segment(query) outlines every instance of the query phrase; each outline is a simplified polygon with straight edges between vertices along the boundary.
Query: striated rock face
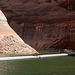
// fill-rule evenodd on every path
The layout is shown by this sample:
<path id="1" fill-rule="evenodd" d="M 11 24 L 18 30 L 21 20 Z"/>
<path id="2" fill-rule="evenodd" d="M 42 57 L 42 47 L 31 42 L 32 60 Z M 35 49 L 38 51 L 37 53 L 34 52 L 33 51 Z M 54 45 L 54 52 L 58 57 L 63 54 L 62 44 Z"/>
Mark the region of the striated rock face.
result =
<path id="1" fill-rule="evenodd" d="M 68 0 L 4 0 L 0 0 L 0 4 L 2 4 L 2 9 L 4 9 L 3 11 L 6 16 L 7 16 L 8 20 L 9 23 L 12 28 L 22 37 L 25 42 L 33 47 L 38 50 L 44 50 L 52 48 L 50 47 L 55 48 L 68 48 L 75 49 L 74 44 L 75 44 L 75 38 L 74 40 L 75 32 L 74 34 L 75 30 L 74 31 L 75 27 L 75 11 L 69 10 L 68 7 L 70 8 L 70 3 L 69 5 Z M 73 4 L 72 4 L 73 6 L 73 10 L 75 6 L 75 1 L 73 0 L 71 0 Z M 66 1 L 66 5 L 65 6 L 65 1 Z M 69 44 L 71 41 L 71 45 Z M 70 34 L 71 32 L 71 36 Z M 73 35 L 73 39 L 72 37 Z M 64 44 L 63 42 L 64 40 Z M 74 42 L 72 42 L 73 40 Z"/>
<path id="2" fill-rule="evenodd" d="M 12 31 L 14 30 L 8 25 L 7 20 L 3 13 L 2 13 L 0 9 L 0 52 L 3 53 L 12 53 L 25 54 L 32 54 L 39 53 L 37 51 L 25 43 L 23 41 L 15 32 L 16 31 Z"/>
<path id="3" fill-rule="evenodd" d="M 42 23 L 30 24 L 26 24 L 23 26 L 19 26 L 24 28 L 19 28 L 15 31 L 18 31 L 21 36 L 22 34 L 22 36 L 24 40 L 25 41 L 33 47 L 39 50 L 50 50 L 50 48 L 62 48 L 75 49 L 75 45 L 74 47 L 75 41 L 75 20 L 71 21 L 65 21 L 61 23 L 56 23 L 48 24 Z M 32 43 L 33 42 L 35 43 Z"/>
<path id="4" fill-rule="evenodd" d="M 17 27 L 17 24 L 14 25 L 16 26 L 13 26 L 13 27 L 23 39 L 24 41 L 33 47 L 38 50 L 50 50 L 50 48 L 64 48 L 75 49 L 75 45 L 74 47 L 75 41 L 75 20 L 71 20 L 73 21 L 64 21 L 60 23 L 50 23 L 52 24 L 40 23 L 32 24 L 28 23 L 22 24 Z"/>

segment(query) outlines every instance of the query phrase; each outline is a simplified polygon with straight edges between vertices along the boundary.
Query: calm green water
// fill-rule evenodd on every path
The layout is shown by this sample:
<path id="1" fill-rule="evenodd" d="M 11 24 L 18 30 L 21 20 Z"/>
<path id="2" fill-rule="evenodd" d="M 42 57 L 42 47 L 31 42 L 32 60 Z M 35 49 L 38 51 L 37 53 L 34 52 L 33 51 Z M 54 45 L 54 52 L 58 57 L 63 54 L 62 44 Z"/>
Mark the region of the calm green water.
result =
<path id="1" fill-rule="evenodd" d="M 75 57 L 71 57 L 67 56 L 65 57 L 60 57 L 46 58 L 34 59 L 22 60 L 8 61 L 0 61 L 0 75 L 75 75 Z"/>

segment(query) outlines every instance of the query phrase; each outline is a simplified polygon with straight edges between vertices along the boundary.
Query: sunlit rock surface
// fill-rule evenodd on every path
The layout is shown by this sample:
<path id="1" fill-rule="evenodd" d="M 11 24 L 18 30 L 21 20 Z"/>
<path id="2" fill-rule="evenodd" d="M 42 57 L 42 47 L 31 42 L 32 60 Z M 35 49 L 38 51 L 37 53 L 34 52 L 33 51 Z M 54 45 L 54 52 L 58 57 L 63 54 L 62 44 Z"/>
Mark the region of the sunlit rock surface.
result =
<path id="1" fill-rule="evenodd" d="M 13 54 L 11 53 L 24 54 L 32 54 L 39 53 L 37 51 L 25 43 L 23 41 L 15 32 L 9 25 L 6 18 L 0 9 L 0 53 L 9 53 Z"/>

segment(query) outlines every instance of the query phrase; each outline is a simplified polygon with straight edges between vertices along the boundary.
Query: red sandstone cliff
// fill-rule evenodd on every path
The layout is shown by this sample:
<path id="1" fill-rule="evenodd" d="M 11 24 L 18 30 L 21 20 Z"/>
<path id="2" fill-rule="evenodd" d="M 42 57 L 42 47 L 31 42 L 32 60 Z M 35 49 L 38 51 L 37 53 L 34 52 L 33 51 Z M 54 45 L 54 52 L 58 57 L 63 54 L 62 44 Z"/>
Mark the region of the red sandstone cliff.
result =
<path id="1" fill-rule="evenodd" d="M 65 5 L 64 0 L 0 0 L 0 2 L 4 8 L 3 13 L 7 16 L 10 26 L 22 37 L 24 41 L 33 47 L 37 49 L 50 49 L 48 48 L 53 47 L 58 48 L 58 47 L 62 48 L 60 44 L 60 43 L 63 44 L 63 48 L 66 48 L 62 42 L 66 37 L 68 41 L 69 40 L 74 41 L 75 39 L 74 35 L 75 35 L 74 31 L 71 31 L 71 29 L 73 30 L 75 27 L 75 13 L 74 9 L 72 12 L 72 10 L 68 10 Z M 74 45 L 73 47 L 69 47 L 75 49 Z M 73 34 L 70 35 L 69 32 Z M 73 37 L 73 38 L 70 37 L 74 36 Z M 69 26 L 69 30 L 68 28 Z"/>

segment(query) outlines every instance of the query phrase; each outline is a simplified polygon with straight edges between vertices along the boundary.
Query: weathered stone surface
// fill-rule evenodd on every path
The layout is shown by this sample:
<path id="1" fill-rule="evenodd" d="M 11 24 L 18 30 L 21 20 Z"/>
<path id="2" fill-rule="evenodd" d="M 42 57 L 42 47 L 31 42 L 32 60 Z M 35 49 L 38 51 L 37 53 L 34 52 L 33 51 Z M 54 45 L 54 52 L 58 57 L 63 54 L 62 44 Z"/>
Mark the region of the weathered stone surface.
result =
<path id="1" fill-rule="evenodd" d="M 15 32 L 9 25 L 7 22 L 7 20 L 3 13 L 2 13 L 0 9 L 0 52 L 3 53 L 12 53 L 25 54 L 32 54 L 39 53 L 37 51 L 25 43 L 24 42 Z"/>
<path id="2" fill-rule="evenodd" d="M 8 20 L 8 21 L 10 25 L 23 39 L 23 40 L 34 48 L 38 49 L 39 50 L 43 50 L 50 49 L 51 47 L 55 48 L 59 48 L 61 46 L 62 46 L 61 48 L 70 48 L 75 49 L 75 47 L 73 46 L 75 43 L 75 40 L 73 36 L 75 35 L 75 29 L 74 31 L 75 27 L 75 11 L 69 10 L 68 8 L 69 4 L 65 5 L 65 1 L 67 2 L 68 0 L 1 0 L 0 2 L 4 8 L 3 13 L 7 16 Z M 63 40 L 66 36 L 66 39 L 67 43 L 65 42 L 66 44 L 63 43 Z M 70 0 L 73 1 L 74 1 L 72 5 L 73 5 L 73 9 L 75 6 L 75 0 Z M 73 45 L 69 45 L 68 44 L 69 42 L 70 44 L 70 40 L 71 41 Z M 71 36 L 70 34 L 71 32 Z M 72 42 L 73 40 L 74 42 Z"/>

